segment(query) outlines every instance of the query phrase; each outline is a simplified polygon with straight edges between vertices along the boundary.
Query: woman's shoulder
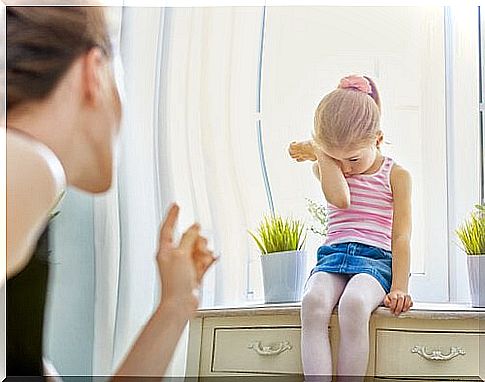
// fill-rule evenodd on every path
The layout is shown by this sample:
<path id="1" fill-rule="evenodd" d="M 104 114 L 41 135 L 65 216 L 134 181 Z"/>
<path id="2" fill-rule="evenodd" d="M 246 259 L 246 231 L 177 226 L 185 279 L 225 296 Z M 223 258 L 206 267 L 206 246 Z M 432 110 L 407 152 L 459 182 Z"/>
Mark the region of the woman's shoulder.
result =
<path id="1" fill-rule="evenodd" d="M 53 152 L 42 144 L 15 132 L 10 132 L 7 128 L 6 139 L 6 154 L 7 164 L 6 169 L 7 203 L 7 276 L 15 274 L 25 266 L 30 258 L 34 246 L 38 238 L 49 218 L 49 214 L 58 201 L 65 188 L 66 182 L 64 172 L 61 164 Z"/>
<path id="2" fill-rule="evenodd" d="M 49 186 L 48 190 L 57 193 L 65 188 L 66 184 L 65 174 L 62 166 L 56 155 L 45 145 L 30 138 L 17 133 L 11 132 L 7 129 L 6 138 L 7 170 L 11 171 L 6 175 L 16 179 L 31 182 L 36 179 L 42 180 L 44 185 Z"/>

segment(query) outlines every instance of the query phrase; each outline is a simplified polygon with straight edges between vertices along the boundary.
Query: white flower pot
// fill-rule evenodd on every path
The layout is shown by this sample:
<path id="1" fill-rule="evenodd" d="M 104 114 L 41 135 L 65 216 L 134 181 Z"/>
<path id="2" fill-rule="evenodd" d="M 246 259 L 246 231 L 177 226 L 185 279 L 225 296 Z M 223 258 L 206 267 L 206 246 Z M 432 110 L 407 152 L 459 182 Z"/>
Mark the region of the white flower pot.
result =
<path id="1" fill-rule="evenodd" d="M 261 259 L 265 299 L 265 303 L 273 303 L 296 302 L 301 300 L 306 270 L 306 255 L 305 251 L 287 251 L 285 252 L 278 252 L 269 254 L 261 255 Z"/>
<path id="2" fill-rule="evenodd" d="M 473 307 L 485 308 L 485 254 L 480 255 L 467 255 L 467 261 L 469 278 L 469 282 L 471 298 Z"/>

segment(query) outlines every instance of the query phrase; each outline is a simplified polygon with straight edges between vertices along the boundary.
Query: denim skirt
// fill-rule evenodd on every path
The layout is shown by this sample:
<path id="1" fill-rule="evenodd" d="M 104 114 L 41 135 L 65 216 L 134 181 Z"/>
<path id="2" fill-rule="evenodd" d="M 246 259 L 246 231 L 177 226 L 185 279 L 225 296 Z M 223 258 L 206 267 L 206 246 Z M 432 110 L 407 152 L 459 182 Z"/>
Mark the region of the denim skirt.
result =
<path id="1" fill-rule="evenodd" d="M 360 243 L 352 242 L 320 246 L 317 252 L 317 263 L 311 272 L 310 276 L 317 272 L 326 272 L 348 274 L 352 275 L 362 273 L 366 273 L 374 277 L 381 285 L 386 292 L 389 294 L 392 280 L 392 252 L 376 247 Z"/>

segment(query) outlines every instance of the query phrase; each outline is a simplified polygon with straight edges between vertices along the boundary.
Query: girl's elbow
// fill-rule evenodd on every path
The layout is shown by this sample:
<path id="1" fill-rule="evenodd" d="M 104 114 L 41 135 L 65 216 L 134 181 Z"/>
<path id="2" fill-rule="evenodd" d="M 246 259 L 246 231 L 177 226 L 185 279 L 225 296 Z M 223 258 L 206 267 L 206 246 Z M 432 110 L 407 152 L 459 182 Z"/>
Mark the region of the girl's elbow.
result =
<path id="1" fill-rule="evenodd" d="M 343 199 L 334 200 L 336 201 L 330 203 L 334 205 L 334 206 L 340 209 L 346 209 L 350 207 L 350 200 L 347 198 L 341 198 Z"/>
<path id="2" fill-rule="evenodd" d="M 344 200 L 346 201 L 343 201 L 339 207 L 339 208 L 344 209 L 348 209 L 350 206 L 350 202 L 348 200 Z"/>

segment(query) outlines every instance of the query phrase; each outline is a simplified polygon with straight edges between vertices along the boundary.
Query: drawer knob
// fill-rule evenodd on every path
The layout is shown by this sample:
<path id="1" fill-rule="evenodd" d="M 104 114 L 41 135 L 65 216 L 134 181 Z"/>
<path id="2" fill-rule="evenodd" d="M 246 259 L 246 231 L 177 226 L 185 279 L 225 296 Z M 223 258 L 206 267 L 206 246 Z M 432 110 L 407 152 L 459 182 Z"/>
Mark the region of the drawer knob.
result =
<path id="1" fill-rule="evenodd" d="M 440 361 L 448 361 L 460 355 L 466 355 L 466 352 L 460 347 L 451 347 L 449 354 L 443 354 L 441 350 L 432 350 L 429 354 L 426 350 L 426 346 L 416 346 L 412 347 L 411 352 L 416 353 L 422 357 L 427 360 Z"/>
<path id="2" fill-rule="evenodd" d="M 292 350 L 292 345 L 287 341 L 280 342 L 279 344 L 272 346 L 271 345 L 267 346 L 262 345 L 262 341 L 257 341 L 248 345 L 248 348 L 253 350 L 257 353 L 262 356 L 271 356 L 278 355 L 288 350 Z"/>

